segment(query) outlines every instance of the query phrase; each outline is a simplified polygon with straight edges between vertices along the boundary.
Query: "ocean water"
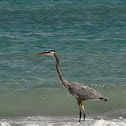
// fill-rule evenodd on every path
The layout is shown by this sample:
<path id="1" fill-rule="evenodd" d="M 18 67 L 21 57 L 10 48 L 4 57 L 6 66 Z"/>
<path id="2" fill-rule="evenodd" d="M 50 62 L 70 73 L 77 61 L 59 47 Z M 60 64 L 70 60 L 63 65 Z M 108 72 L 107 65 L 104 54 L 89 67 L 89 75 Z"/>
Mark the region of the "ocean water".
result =
<path id="1" fill-rule="evenodd" d="M 126 126 L 126 1 L 124 0 L 63 0 L 59 1 L 55 0 L 10 0 L 1 0 L 0 3 L 0 126 L 46 126 L 44 125 L 52 126 L 61 126 L 59 125 L 68 126 L 79 126 L 83 125 L 88 126 Z M 50 49 L 55 49 L 60 57 L 60 69 L 65 79 L 69 81 L 74 81 L 93 88 L 98 91 L 109 99 L 108 102 L 98 101 L 84 101 L 86 112 L 86 121 L 78 122 L 79 113 L 76 99 L 72 97 L 60 83 L 55 70 L 55 60 L 50 56 L 36 56 L 33 54 L 45 51 Z"/>

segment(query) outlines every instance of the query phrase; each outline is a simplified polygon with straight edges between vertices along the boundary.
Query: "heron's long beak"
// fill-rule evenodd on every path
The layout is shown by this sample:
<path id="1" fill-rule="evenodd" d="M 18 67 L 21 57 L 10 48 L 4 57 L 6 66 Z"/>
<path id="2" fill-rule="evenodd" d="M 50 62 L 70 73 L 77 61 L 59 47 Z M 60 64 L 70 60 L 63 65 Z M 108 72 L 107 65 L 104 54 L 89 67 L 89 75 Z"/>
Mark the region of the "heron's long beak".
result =
<path id="1" fill-rule="evenodd" d="M 49 53 L 47 52 L 41 52 L 43 53 L 33 54 L 36 55 L 47 55 Z"/>

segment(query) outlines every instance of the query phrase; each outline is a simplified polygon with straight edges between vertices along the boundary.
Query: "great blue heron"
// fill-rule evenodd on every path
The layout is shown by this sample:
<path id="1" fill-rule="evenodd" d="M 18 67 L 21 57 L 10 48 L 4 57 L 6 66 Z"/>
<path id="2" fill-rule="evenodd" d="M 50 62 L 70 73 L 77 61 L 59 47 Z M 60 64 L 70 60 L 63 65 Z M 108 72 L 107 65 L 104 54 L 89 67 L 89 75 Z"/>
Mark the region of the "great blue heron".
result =
<path id="1" fill-rule="evenodd" d="M 91 100 L 96 99 L 106 101 L 108 100 L 107 97 L 105 97 L 98 92 L 91 88 L 75 82 L 69 82 L 63 78 L 63 77 L 60 71 L 59 67 L 60 61 L 59 62 L 59 57 L 55 50 L 51 49 L 52 50 L 48 50 L 48 51 L 36 54 L 34 55 L 50 55 L 54 57 L 56 61 L 56 70 L 59 78 L 61 82 L 62 85 L 63 83 L 63 85 L 69 92 L 71 94 L 76 98 L 79 106 L 79 112 L 80 110 L 79 117 L 79 123 L 81 119 L 81 107 L 82 107 L 84 119 L 85 121 L 85 111 L 83 103 L 83 100 Z"/>

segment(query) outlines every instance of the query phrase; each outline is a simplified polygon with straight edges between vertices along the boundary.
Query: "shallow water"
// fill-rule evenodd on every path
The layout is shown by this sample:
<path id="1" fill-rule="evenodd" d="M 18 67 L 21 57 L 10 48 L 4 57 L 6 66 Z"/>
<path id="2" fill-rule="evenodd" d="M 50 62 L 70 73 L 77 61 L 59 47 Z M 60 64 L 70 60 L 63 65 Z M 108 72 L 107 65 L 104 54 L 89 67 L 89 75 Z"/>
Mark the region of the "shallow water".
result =
<path id="1" fill-rule="evenodd" d="M 67 116 L 78 115 L 79 113 L 78 105 L 76 99 L 72 96 L 70 95 L 66 89 L 61 89 L 63 88 L 59 89 L 42 89 L 22 90 L 10 90 L 0 91 L 0 98 L 1 102 L 0 109 L 0 116 L 10 117 L 13 116 L 28 116 L 32 115 L 37 116 L 37 115 L 52 116 Z M 125 99 L 126 95 L 125 90 L 126 92 L 126 87 L 100 87 L 98 89 L 97 85 L 96 87 L 92 87 L 104 95 L 105 95 L 105 93 L 109 100 L 107 102 L 105 101 L 85 101 L 83 102 L 85 107 L 86 113 L 87 116 L 91 114 L 97 114 L 107 112 L 111 112 L 109 111 L 116 110 L 125 109 L 126 105 L 126 103 Z"/>
<path id="2" fill-rule="evenodd" d="M 117 119 L 109 119 L 105 117 L 101 116 L 97 117 L 97 119 L 93 117 L 87 117 L 85 121 L 78 122 L 78 118 L 77 117 L 63 116 L 34 116 L 30 117 L 19 117 L 11 118 L 13 117 L 9 118 L 11 117 L 5 118 L 1 118 L 0 121 L 1 126 L 83 126 L 81 125 L 86 126 L 125 126 L 126 124 L 126 119 L 122 118 L 124 117 L 120 117 Z"/>

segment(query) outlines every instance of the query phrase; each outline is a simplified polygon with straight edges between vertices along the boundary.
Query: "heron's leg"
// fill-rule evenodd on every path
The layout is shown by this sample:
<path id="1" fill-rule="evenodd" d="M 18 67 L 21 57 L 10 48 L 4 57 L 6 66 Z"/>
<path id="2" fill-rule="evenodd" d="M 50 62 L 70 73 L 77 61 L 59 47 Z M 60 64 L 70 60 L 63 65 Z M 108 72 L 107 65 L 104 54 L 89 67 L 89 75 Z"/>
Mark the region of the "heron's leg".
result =
<path id="1" fill-rule="evenodd" d="M 83 99 L 81 102 L 81 105 L 83 110 L 84 122 L 85 120 L 85 111 L 83 103 Z"/>
<path id="2" fill-rule="evenodd" d="M 81 119 L 81 110 L 80 103 L 81 105 L 81 100 L 77 99 L 79 107 L 79 113 L 80 111 L 79 116 L 79 123 Z"/>
<path id="3" fill-rule="evenodd" d="M 81 109 L 79 104 L 79 109 L 80 113 L 79 122 L 81 121 Z"/>

